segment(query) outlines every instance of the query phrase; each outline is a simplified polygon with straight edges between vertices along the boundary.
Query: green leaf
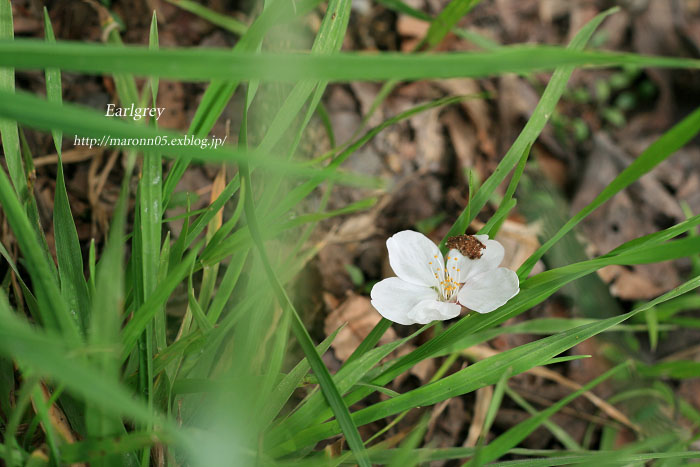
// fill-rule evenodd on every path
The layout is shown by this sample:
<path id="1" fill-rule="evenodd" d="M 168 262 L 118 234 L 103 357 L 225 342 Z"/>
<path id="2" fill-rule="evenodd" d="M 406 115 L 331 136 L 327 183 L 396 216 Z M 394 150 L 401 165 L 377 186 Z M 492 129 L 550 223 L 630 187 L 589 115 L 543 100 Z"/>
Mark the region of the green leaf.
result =
<path id="1" fill-rule="evenodd" d="M 53 130 L 52 134 L 58 157 L 56 184 L 53 215 L 54 233 L 61 292 L 69 306 L 70 312 L 78 316 L 83 329 L 87 328 L 90 303 L 88 293 L 87 283 L 85 279 L 82 253 L 76 228 L 72 215 L 66 187 L 62 163 L 62 132 Z M 47 100 L 58 104 L 62 104 L 62 94 L 60 70 L 55 68 L 47 68 L 45 72 Z M 46 40 L 50 43 L 56 42 L 47 9 L 44 7 L 44 27 Z"/>

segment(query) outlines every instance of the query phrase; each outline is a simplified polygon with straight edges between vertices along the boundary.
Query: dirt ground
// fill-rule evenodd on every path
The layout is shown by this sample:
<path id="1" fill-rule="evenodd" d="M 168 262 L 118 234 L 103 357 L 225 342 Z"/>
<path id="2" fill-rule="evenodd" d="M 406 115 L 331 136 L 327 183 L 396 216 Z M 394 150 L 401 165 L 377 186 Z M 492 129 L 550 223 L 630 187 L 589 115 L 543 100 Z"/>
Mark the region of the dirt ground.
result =
<path id="1" fill-rule="evenodd" d="M 305 316 L 317 342 L 343 322 L 350 322 L 325 358 L 330 370 L 336 370 L 380 318 L 369 303 L 368 292 L 374 282 L 390 274 L 386 256 L 385 238 L 402 229 L 418 229 L 439 241 L 467 203 L 469 170 L 477 181 L 486 179 L 519 133 L 534 108 L 549 78 L 548 73 L 473 80 L 422 81 L 400 84 L 368 122 L 371 127 L 415 105 L 447 95 L 489 93 L 490 97 L 424 112 L 383 131 L 345 163 L 346 169 L 386 179 L 389 187 L 370 210 L 324 222 L 312 240 L 327 243 L 300 280 L 300 285 L 320 280 L 322 290 L 304 298 Z M 515 270 L 556 227 L 591 200 L 648 145 L 700 103 L 699 73 L 673 70 L 577 70 L 555 113 L 533 149 L 516 208 L 497 237 L 506 247 L 506 266 Z M 621 10 L 606 20 L 591 42 L 593 47 L 608 50 L 700 58 L 700 0 L 583 1 L 547 0 L 484 0 L 459 24 L 483 41 L 502 45 L 527 43 L 566 44 L 585 22 L 604 9 L 619 3 Z M 626 241 L 685 220 L 684 206 L 694 214 L 700 213 L 700 143 L 697 139 L 590 216 L 564 246 L 544 258 L 535 271 L 601 254 Z M 689 260 L 648 266 L 610 267 L 561 293 L 517 319 L 533 317 L 597 317 L 610 315 L 676 287 L 691 269 Z M 92 237 L 100 244 L 108 227 L 123 172 L 121 155 L 113 150 L 74 148 L 69 140 L 63 148 L 68 191 L 81 242 L 86 246 Z M 160 45 L 232 47 L 236 37 L 162 0 L 117 0 L 110 7 L 124 20 L 123 42 L 146 44 L 152 8 L 158 12 Z M 428 24 L 367 1 L 357 2 L 343 49 L 410 51 L 427 30 Z M 601 357 L 556 365 L 547 373 L 527 373 L 513 379 L 515 390 L 536 407 L 544 407 L 568 394 L 572 383 L 589 381 L 606 368 L 604 337 L 586 342 L 571 352 Z M 427 437 L 435 447 L 473 446 L 490 397 L 488 387 L 465 397 L 454 398 L 424 410 L 433 411 Z M 331 84 L 324 99 L 337 143 L 347 142 L 359 127 L 380 87 L 378 83 Z M 46 2 L 59 40 L 101 41 L 98 3 L 58 0 Z M 49 134 L 24 130 L 37 167 L 34 185 L 44 226 L 50 226 L 57 160 Z M 168 109 L 159 122 L 162 127 L 186 130 L 206 86 L 160 80 L 159 105 Z M 113 80 L 109 78 L 63 73 L 64 100 L 100 108 L 117 99 Z M 617 415 L 582 397 L 552 419 L 582 443 L 590 420 L 604 424 Z M 652 362 L 694 346 L 700 334 L 686 331 L 663 337 L 653 353 L 643 332 L 639 334 L 641 360 Z M 27 0 L 12 2 L 17 37 L 43 37 L 42 2 Z M 471 349 L 469 355 L 454 361 L 450 372 L 478 358 L 533 340 L 534 335 L 505 335 Z M 217 167 L 190 167 L 178 189 L 196 192 L 206 204 Z M 402 392 L 429 381 L 443 361 L 434 359 L 420 364 L 395 381 L 393 389 Z M 496 418 L 494 432 L 504 431 L 529 415 L 519 406 L 507 400 Z M 252 2 L 213 0 L 201 3 L 246 21 Z M 319 119 L 314 120 L 305 147 L 316 157 L 330 145 Z M 351 188 L 334 188 L 328 208 L 337 208 L 375 193 Z M 43 94 L 43 72 L 18 72 L 18 87 Z M 541 427 L 522 444 L 533 449 L 559 446 L 549 431 Z M 700 381 L 686 380 L 675 388 L 700 410 Z M 438 48 L 442 51 L 478 50 L 476 43 L 451 35 Z M 434 15 L 444 7 L 446 0 L 406 0 L 409 6 Z M 403 433 L 422 415 L 415 410 L 388 432 L 388 437 Z M 495 209 L 488 204 L 471 228 L 477 230 Z M 309 33 L 317 29 L 321 16 L 317 11 L 304 23 Z M 363 437 L 374 433 L 384 425 L 376 423 L 362 427 Z M 391 330 L 384 337 L 387 341 L 409 330 Z M 224 117 L 211 133 L 224 134 Z M 632 433 L 623 431 L 617 443 L 628 441 Z M 235 115 L 236 98 L 224 115 Z M 9 227 L 3 222 L 1 236 L 8 239 Z"/>

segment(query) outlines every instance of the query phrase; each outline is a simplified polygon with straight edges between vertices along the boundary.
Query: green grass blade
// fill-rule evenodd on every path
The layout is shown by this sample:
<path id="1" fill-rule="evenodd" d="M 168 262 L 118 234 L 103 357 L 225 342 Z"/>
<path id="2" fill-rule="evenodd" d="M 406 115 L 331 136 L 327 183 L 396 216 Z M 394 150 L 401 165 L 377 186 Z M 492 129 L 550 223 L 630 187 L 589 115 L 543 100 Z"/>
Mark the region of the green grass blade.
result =
<path id="1" fill-rule="evenodd" d="M 371 350 L 343 367 L 334 375 L 333 380 L 340 394 L 344 394 L 356 384 L 376 365 L 389 354 L 421 332 L 421 330 L 407 337 L 384 345 L 378 348 Z M 301 407 L 271 431 L 269 439 L 265 441 L 273 445 L 282 441 L 305 427 L 324 421 L 327 417 L 324 411 L 326 405 L 322 397 L 317 393 L 308 398 Z"/>
<path id="2" fill-rule="evenodd" d="M 155 352 L 158 354 L 164 351 L 167 346 L 167 324 L 166 307 L 162 306 L 154 317 Z M 168 231 L 163 242 L 160 258 L 160 264 L 158 270 L 158 282 L 164 281 L 167 277 L 170 253 L 170 231 Z"/>
<path id="3" fill-rule="evenodd" d="M 358 346 L 343 364 L 345 366 L 360 357 L 373 348 L 378 343 L 381 338 L 391 326 L 391 322 L 383 317 L 375 326 L 372 330 Z"/>
<path id="4" fill-rule="evenodd" d="M 501 405 L 504 393 L 507 386 L 507 382 L 511 375 L 511 371 L 505 371 L 496 384 L 484 421 L 482 432 L 482 439 L 487 436 L 490 431 L 498 411 Z"/>
<path id="5" fill-rule="evenodd" d="M 277 81 L 292 82 L 308 80 L 333 81 L 373 81 L 395 79 L 407 80 L 497 76 L 506 73 L 525 73 L 550 70 L 559 67 L 597 67 L 624 66 L 700 69 L 700 60 L 674 57 L 650 56 L 628 53 L 597 51 L 583 51 L 577 48 L 564 48 L 553 46 L 506 46 L 486 52 L 469 52 L 430 54 L 404 54 L 387 52 L 375 54 L 341 53 L 328 55 L 293 53 L 268 53 L 234 52 L 219 49 L 193 48 L 164 49 L 153 51 L 137 46 L 127 48 L 86 43 L 60 42 L 52 46 L 31 39 L 17 39 L 13 41 L 0 41 L 0 65 L 25 70 L 59 67 L 63 70 L 87 73 L 119 73 L 125 70 L 138 76 L 157 76 L 183 80 L 208 80 L 212 79 Z M 595 26 L 612 12 L 608 11 L 592 21 Z M 590 22 L 582 31 L 590 32 Z M 284 75 L 278 72 L 284 68 Z M 580 42 L 581 36 L 574 43 Z"/>
<path id="6" fill-rule="evenodd" d="M 370 466 L 365 448 L 356 426 L 351 419 L 349 411 L 327 368 L 323 362 L 293 304 L 272 267 L 265 248 L 257 219 L 251 182 L 249 166 L 241 164 L 239 168 L 246 192 L 244 210 L 247 218 L 249 230 L 264 267 L 267 276 L 280 307 L 287 313 L 292 315 L 292 329 L 311 367 L 319 382 L 320 387 L 342 430 L 350 447 L 357 457 L 359 465 L 363 467 Z M 244 106 L 242 123 L 240 133 L 239 141 L 243 146 L 247 146 L 247 107 Z"/>
<path id="7" fill-rule="evenodd" d="M 166 280 L 160 282 L 154 291 L 138 310 L 135 311 L 132 319 L 123 327 L 121 339 L 123 349 L 121 359 L 123 361 L 127 359 L 134 347 L 139 337 L 160 307 L 164 306 L 174 289 L 187 277 L 196 258 L 199 247 L 194 247 L 180 263 L 169 271 Z"/>
<path id="8" fill-rule="evenodd" d="M 152 17 L 149 34 L 149 50 L 158 50 L 159 46 L 158 29 L 158 25 L 156 12 L 154 9 Z M 156 77 L 150 77 L 149 82 L 151 91 L 153 107 L 157 107 L 157 93 L 159 86 L 159 79 Z"/>
<path id="9" fill-rule="evenodd" d="M 500 229 L 508 214 L 515 206 L 513 196 L 523 173 L 531 150 L 531 144 L 524 152 L 520 159 L 504 196 L 495 213 L 478 233 L 481 234 L 487 234 L 490 238 L 494 238 Z"/>
<path id="10" fill-rule="evenodd" d="M 54 233 L 61 291 L 70 308 L 70 312 L 78 316 L 83 329 L 87 328 L 90 303 L 88 293 L 87 283 L 85 279 L 81 248 L 75 224 L 71 213 L 70 204 L 65 183 L 62 161 L 62 135 L 60 131 L 54 130 L 52 134 L 58 157 L 56 184 L 53 215 Z M 47 100 L 58 104 L 62 104 L 62 91 L 60 70 L 55 68 L 45 70 Z M 44 28 L 46 40 L 51 43 L 56 42 L 47 9 L 44 7 Z"/>
<path id="11" fill-rule="evenodd" d="M 140 277 L 142 282 L 137 303 L 141 305 L 149 299 L 158 285 L 159 269 L 161 260 L 162 180 L 162 163 L 158 151 L 154 149 L 143 152 L 143 161 L 138 192 L 139 202 L 135 225 L 138 235 L 133 236 L 138 245 L 132 258 L 136 267 L 141 266 Z M 154 340 L 154 320 L 150 319 L 140 339 L 139 349 L 142 365 L 139 370 L 141 377 L 141 390 L 144 394 L 150 411 L 154 408 L 154 375 L 153 368 Z M 157 50 L 159 46 L 158 41 L 157 19 L 155 10 L 152 16 L 149 39 L 149 50 Z M 158 88 L 158 81 L 156 77 L 149 77 L 152 106 L 156 107 Z M 149 465 L 150 449 L 144 449 L 141 454 L 141 464 L 145 466 Z M 158 306 L 153 314 L 153 318 L 160 313 L 162 306 Z M 147 431 L 152 430 L 152 425 L 144 425 L 143 429 Z M 157 127 L 157 121 L 151 118 L 150 125 Z"/>
<path id="12" fill-rule="evenodd" d="M 267 400 L 263 420 L 270 420 L 277 415 L 287 402 L 310 369 L 308 359 L 304 358 L 288 373 L 280 380 L 275 389 Z M 320 343 L 316 348 L 319 355 L 323 355 L 328 349 L 343 326 L 341 326 Z"/>
<path id="13" fill-rule="evenodd" d="M 412 17 L 426 21 L 432 21 L 433 19 L 430 15 L 420 10 L 418 10 L 408 5 L 400 0 L 378 0 L 377 4 L 378 3 L 394 11 L 405 14 Z"/>

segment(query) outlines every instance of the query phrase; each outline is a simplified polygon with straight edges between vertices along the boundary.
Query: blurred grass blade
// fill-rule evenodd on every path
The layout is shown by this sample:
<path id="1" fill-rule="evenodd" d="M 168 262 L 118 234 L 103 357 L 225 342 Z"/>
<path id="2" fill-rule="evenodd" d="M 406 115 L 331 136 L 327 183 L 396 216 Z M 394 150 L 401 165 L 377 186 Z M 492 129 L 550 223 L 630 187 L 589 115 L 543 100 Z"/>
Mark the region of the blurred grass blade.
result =
<path id="1" fill-rule="evenodd" d="M 4 171 L 0 167 L 0 203 L 22 252 L 26 259 L 26 265 L 33 283 L 43 323 L 46 327 L 62 333 L 66 341 L 76 344 L 82 340 L 78 322 L 78 316 L 71 312 L 60 291 L 54 271 L 54 265 L 47 257 L 36 232 L 30 223 Z"/>
<path id="2" fill-rule="evenodd" d="M 308 372 L 310 368 L 308 359 L 304 358 L 290 371 L 279 381 L 266 403 L 264 420 L 270 420 L 279 413 Z M 319 355 L 323 355 L 328 349 L 343 326 L 341 326 L 320 343 L 316 348 Z"/>

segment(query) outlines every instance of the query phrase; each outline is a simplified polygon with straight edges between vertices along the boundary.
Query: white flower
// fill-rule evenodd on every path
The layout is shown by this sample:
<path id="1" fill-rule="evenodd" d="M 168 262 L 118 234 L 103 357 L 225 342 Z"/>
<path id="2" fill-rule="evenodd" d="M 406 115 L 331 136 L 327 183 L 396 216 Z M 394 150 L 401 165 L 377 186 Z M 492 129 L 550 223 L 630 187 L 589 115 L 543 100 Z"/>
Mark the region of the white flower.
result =
<path id="1" fill-rule="evenodd" d="M 390 265 L 397 276 L 382 280 L 373 287 L 371 293 L 371 303 L 383 317 L 400 324 L 407 325 L 416 323 L 425 324 L 435 320 L 447 320 L 459 315 L 463 306 L 480 313 L 487 313 L 496 309 L 504 304 L 519 292 L 518 276 L 511 270 L 498 267 L 504 256 L 504 248 L 498 241 L 488 239 L 488 235 L 481 235 L 452 237 L 446 245 L 451 248 L 445 261 L 437 246 L 424 235 L 413 231 L 402 231 L 389 238 L 387 244 Z"/>

